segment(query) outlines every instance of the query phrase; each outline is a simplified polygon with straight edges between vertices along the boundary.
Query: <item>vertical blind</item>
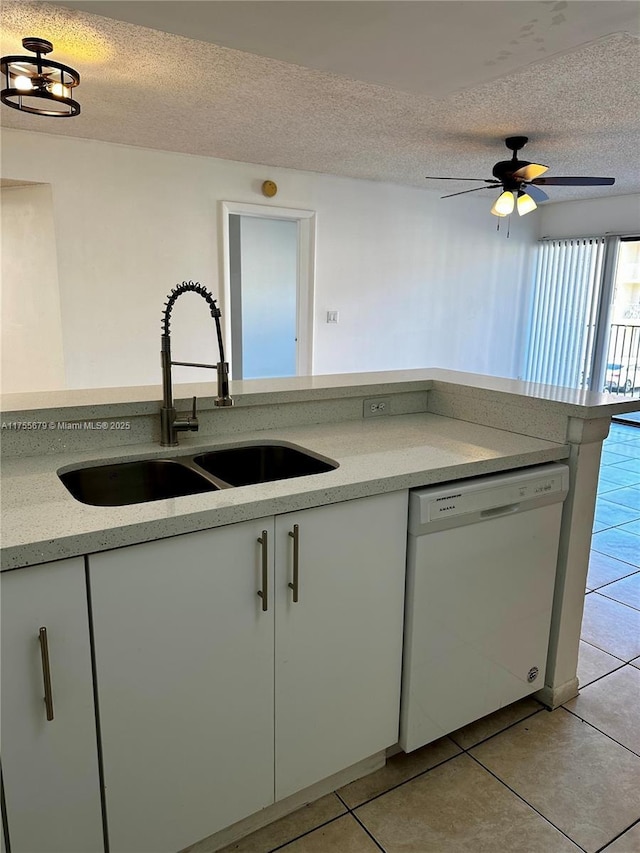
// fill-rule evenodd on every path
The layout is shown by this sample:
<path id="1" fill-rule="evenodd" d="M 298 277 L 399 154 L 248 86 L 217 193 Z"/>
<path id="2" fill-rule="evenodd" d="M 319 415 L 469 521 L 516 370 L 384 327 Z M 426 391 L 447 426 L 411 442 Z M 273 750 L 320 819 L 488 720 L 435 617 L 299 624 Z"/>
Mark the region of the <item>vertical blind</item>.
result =
<path id="1" fill-rule="evenodd" d="M 601 294 L 605 253 L 605 238 L 594 237 L 557 240 L 543 240 L 539 248 L 530 318 L 528 343 L 524 378 L 530 381 L 576 388 L 587 388 L 589 384 Z"/>

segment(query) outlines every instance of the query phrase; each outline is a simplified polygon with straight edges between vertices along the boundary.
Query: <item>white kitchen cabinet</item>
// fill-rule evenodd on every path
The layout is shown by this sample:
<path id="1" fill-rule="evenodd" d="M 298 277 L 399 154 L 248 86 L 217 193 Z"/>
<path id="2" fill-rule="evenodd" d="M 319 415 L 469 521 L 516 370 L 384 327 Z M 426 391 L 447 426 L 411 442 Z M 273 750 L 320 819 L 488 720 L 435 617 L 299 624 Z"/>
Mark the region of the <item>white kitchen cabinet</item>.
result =
<path id="1" fill-rule="evenodd" d="M 97 853 L 104 850 L 87 601 L 83 559 L 78 558 L 57 563 L 5 572 L 0 576 L 2 619 L 1 639 L 2 643 L 1 711 L 2 715 L 2 767 L 11 853 Z M 53 719 L 48 720 L 45 706 L 41 628 L 46 628 L 51 688 Z"/>
<path id="2" fill-rule="evenodd" d="M 273 802 L 273 589 L 268 590 L 269 609 L 265 612 L 257 592 L 262 582 L 262 530 L 274 528 L 270 518 L 138 545 L 90 556 L 91 597 L 94 626 L 97 683 L 102 735 L 106 806 L 111 853 L 172 853 Z M 272 577 L 271 544 L 267 542 L 268 571 Z"/>
<path id="3" fill-rule="evenodd" d="M 276 660 L 275 664 L 276 774 L 276 799 L 283 798 L 337 772 L 397 742 L 401 672 L 407 504 L 407 492 L 396 492 L 276 517 Z M 293 590 L 287 585 L 293 581 L 294 525 L 299 539 L 298 602 L 293 602 Z"/>
<path id="4" fill-rule="evenodd" d="M 402 491 L 152 542 L 89 557 L 98 697 L 101 721 L 106 805 L 111 853 L 172 853 L 397 742 L 401 672 L 407 494 Z M 298 531 L 299 601 L 293 602 L 294 539 L 289 534 Z M 267 610 L 263 610 L 263 569 L 267 575 Z"/>

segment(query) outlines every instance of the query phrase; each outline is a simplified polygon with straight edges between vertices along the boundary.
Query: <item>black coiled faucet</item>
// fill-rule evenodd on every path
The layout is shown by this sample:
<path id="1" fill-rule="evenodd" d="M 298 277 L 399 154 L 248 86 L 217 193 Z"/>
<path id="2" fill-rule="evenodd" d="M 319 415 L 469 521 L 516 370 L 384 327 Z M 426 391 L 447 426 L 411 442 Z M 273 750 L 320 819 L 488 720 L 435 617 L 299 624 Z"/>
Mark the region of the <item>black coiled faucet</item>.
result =
<path id="1" fill-rule="evenodd" d="M 171 365 L 213 369 L 217 371 L 218 392 L 214 401 L 215 405 L 224 407 L 234 405 L 229 393 L 228 366 L 225 360 L 220 318 L 221 313 L 212 294 L 198 282 L 186 281 L 173 288 L 165 304 L 162 325 L 161 348 L 161 357 L 163 384 L 163 404 L 161 410 L 161 446 L 174 446 L 178 444 L 177 433 L 181 431 L 197 431 L 199 427 L 196 410 L 196 397 L 193 397 L 192 410 L 190 415 L 179 418 L 173 403 Z M 209 306 L 211 314 L 215 321 L 220 361 L 216 365 L 210 364 L 174 361 L 171 357 L 170 330 L 171 313 L 178 298 L 186 292 L 193 292 L 202 296 Z"/>

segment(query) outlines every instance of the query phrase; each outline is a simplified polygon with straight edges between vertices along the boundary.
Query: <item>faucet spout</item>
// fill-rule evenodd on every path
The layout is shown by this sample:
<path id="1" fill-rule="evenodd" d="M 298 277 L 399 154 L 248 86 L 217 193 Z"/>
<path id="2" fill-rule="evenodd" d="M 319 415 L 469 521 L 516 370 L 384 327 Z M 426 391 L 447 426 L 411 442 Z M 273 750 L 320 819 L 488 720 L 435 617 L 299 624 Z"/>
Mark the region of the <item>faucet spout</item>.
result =
<path id="1" fill-rule="evenodd" d="M 161 446 L 174 446 L 178 444 L 177 435 L 179 431 L 197 431 L 199 426 L 196 411 L 196 397 L 193 398 L 192 411 L 190 415 L 182 418 L 178 417 L 173 401 L 171 366 L 177 365 L 213 369 L 217 371 L 218 392 L 214 402 L 216 406 L 232 406 L 233 401 L 229 394 L 228 365 L 225 360 L 220 318 L 221 313 L 212 294 L 198 282 L 186 281 L 173 288 L 167 300 L 163 314 L 161 344 L 161 360 L 163 384 L 163 404 L 161 408 Z M 219 361 L 216 365 L 188 362 L 173 361 L 171 355 L 170 326 L 172 310 L 178 298 L 186 292 L 195 292 L 202 296 L 209 306 L 211 314 L 215 321 L 219 355 Z"/>

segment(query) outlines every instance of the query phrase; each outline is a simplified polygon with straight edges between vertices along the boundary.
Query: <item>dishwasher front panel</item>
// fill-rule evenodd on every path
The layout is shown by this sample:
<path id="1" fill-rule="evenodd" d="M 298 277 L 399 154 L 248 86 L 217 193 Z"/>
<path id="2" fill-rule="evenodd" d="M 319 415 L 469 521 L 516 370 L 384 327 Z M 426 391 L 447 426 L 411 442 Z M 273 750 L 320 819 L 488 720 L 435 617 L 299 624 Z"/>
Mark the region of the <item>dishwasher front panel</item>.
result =
<path id="1" fill-rule="evenodd" d="M 400 744 L 407 753 L 542 688 L 543 688 L 554 590 L 562 504 L 556 503 L 421 536 L 409 535 L 406 612 L 400 738 Z"/>

